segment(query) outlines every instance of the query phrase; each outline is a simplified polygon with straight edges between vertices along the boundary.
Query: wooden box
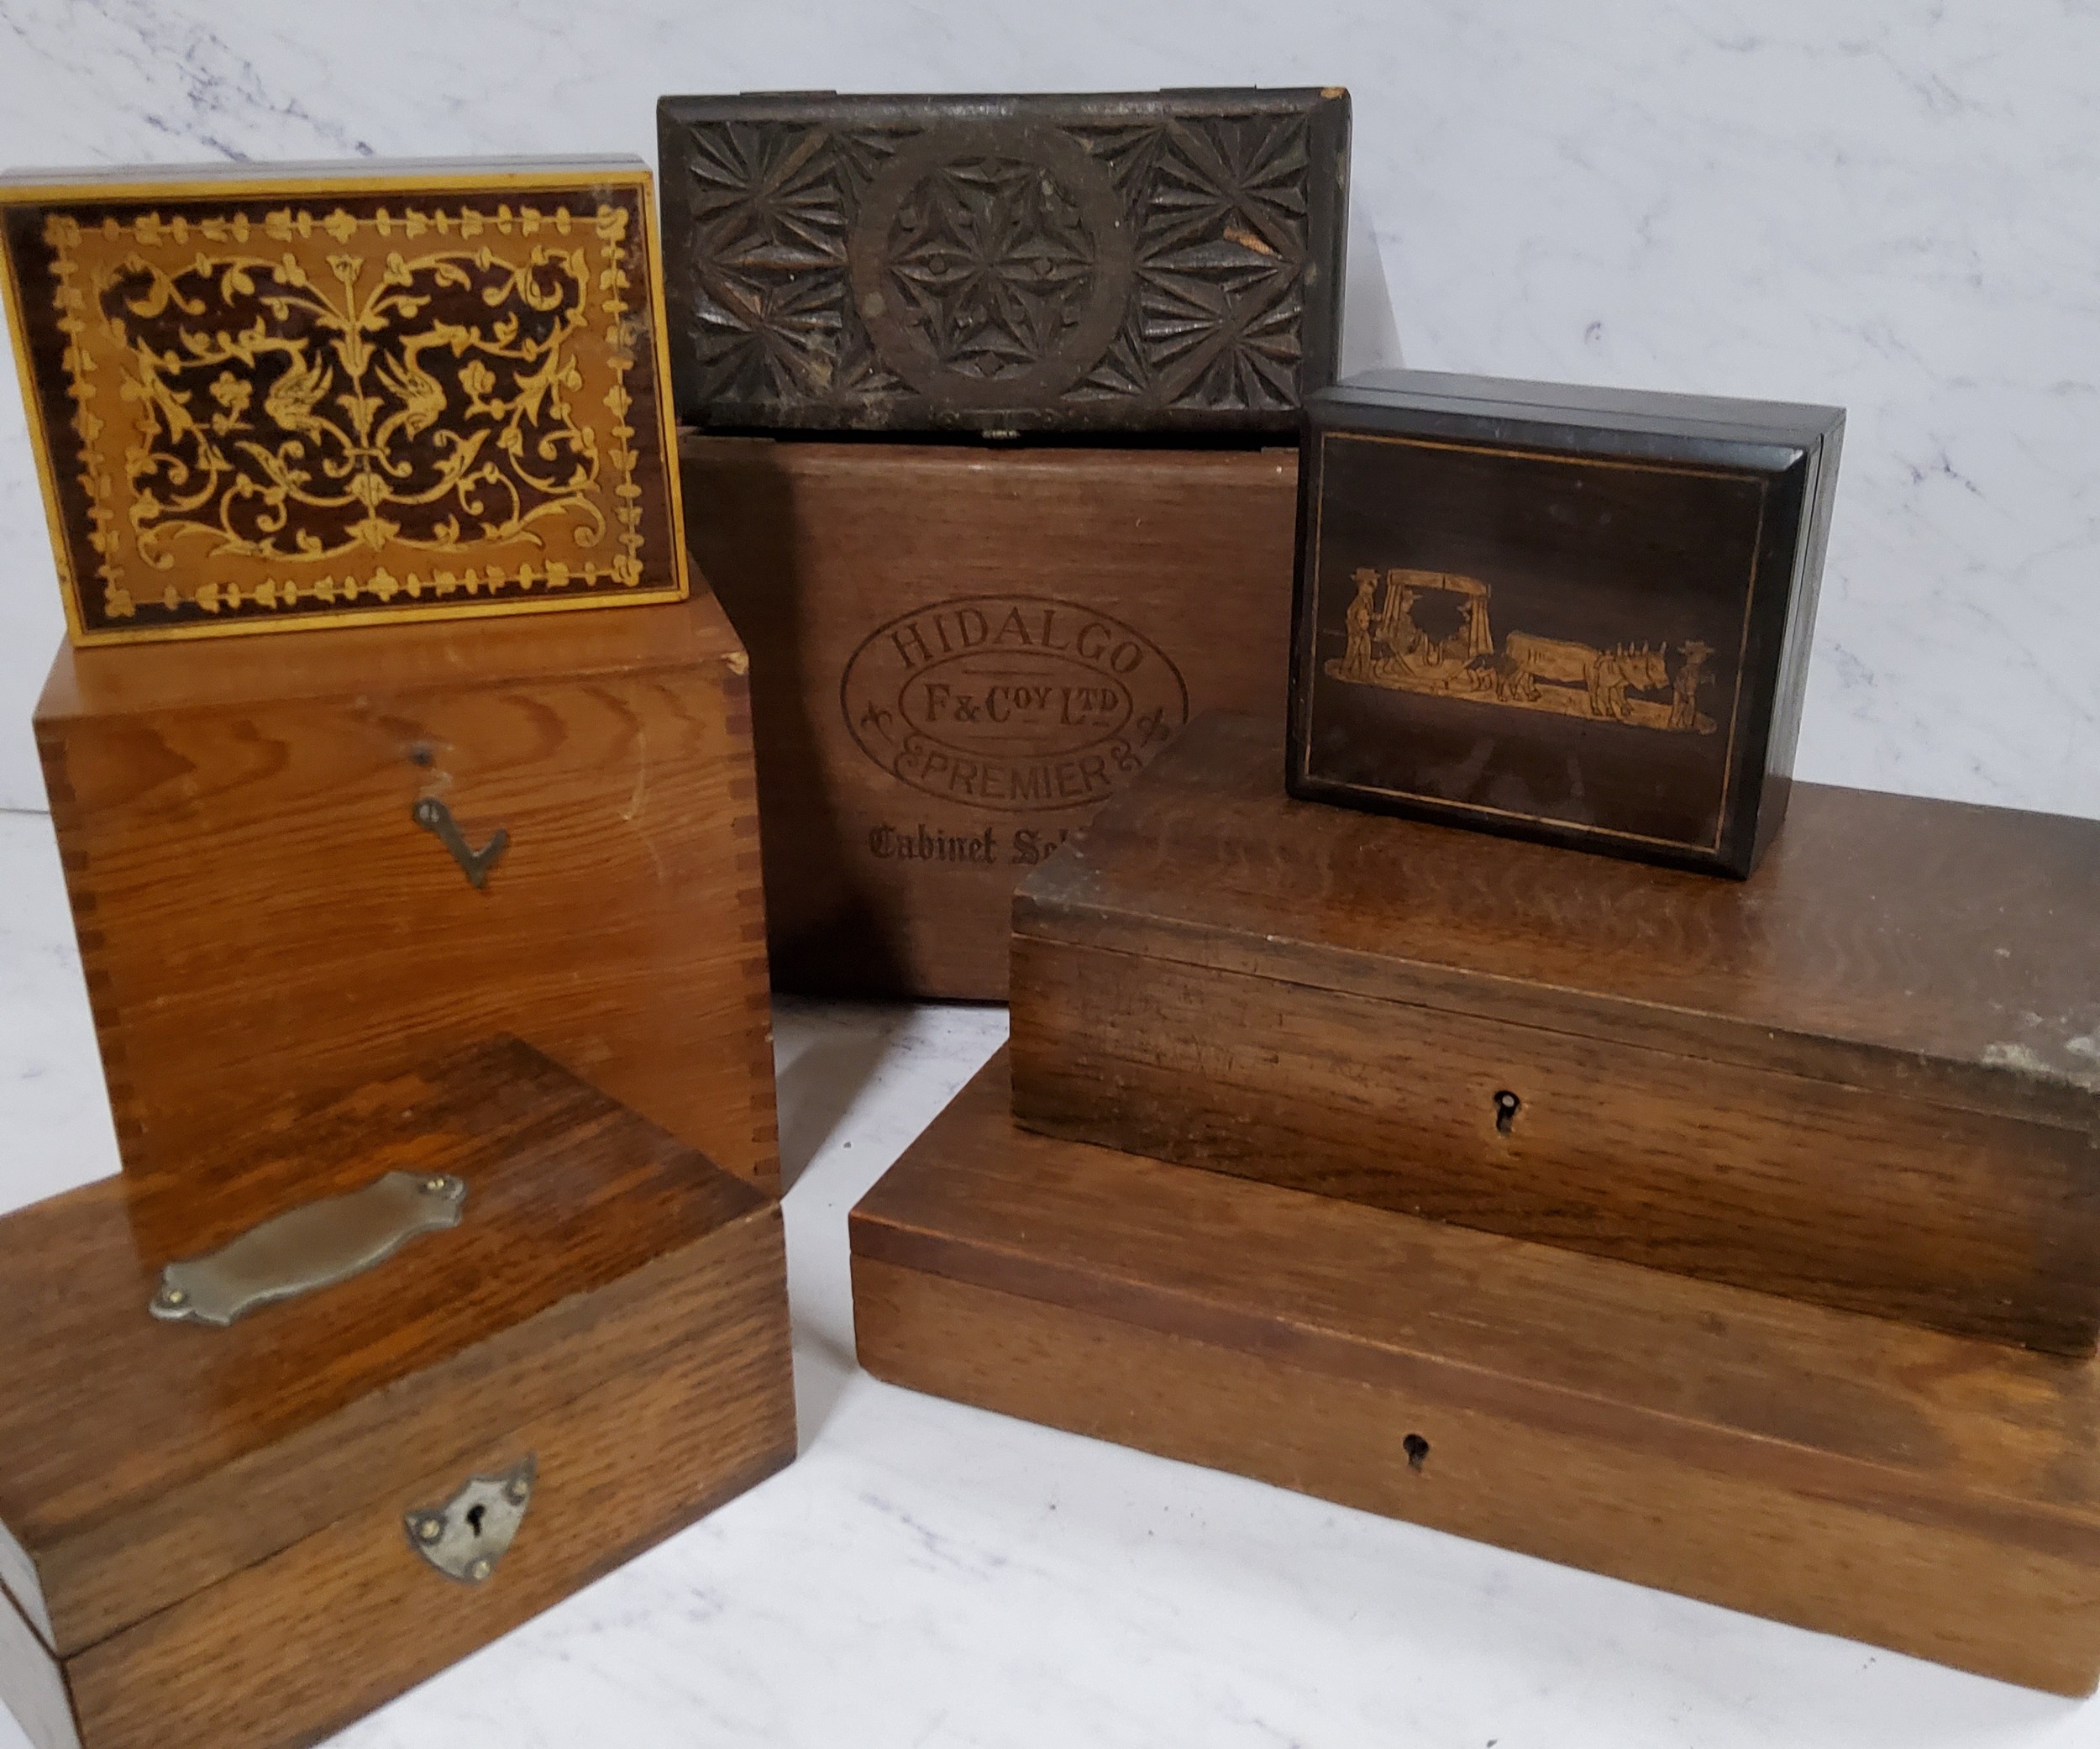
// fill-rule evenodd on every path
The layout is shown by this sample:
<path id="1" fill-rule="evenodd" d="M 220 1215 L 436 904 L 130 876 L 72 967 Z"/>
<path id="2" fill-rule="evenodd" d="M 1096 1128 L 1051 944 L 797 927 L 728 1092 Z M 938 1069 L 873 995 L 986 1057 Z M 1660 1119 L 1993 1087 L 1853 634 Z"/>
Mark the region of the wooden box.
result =
<path id="1" fill-rule="evenodd" d="M 1789 829 L 1757 874 L 1740 884 L 1292 801 L 1282 794 L 1273 739 L 1256 723 L 1214 717 L 1197 723 L 1016 896 L 1012 1035 L 1015 1116 L 1042 1132 L 1741 1285 L 2068 1354 L 2091 1352 L 2100 1321 L 2100 822 L 1800 785 Z"/>
<path id="2" fill-rule="evenodd" d="M 28 172 L 0 177 L 0 274 L 73 638 L 96 643 L 683 598 L 688 588 L 671 457 L 664 328 L 650 176 L 638 159 L 615 158 Z"/>
<path id="3" fill-rule="evenodd" d="M 780 987 L 817 993 L 1004 999 L 1013 882 L 1047 855 L 1196 710 L 1215 706 L 1271 713 L 1279 748 L 1286 675 L 1294 457 L 1289 450 L 958 447 L 698 438 L 682 450 L 698 559 L 749 648 L 773 969 Z"/>
<path id="4" fill-rule="evenodd" d="M 796 1444 L 779 1205 L 521 1046 L 507 1043 L 311 1104 L 284 1133 L 221 1140 L 218 1174 L 148 1186 L 114 1178 L 0 1218 L 0 1281 L 16 1325 L 0 1358 L 0 1689 L 37 1749 L 271 1749 L 315 1741 L 525 1620 L 790 1462 Z"/>
<path id="5" fill-rule="evenodd" d="M 2092 1362 L 2073 1363 L 1027 1133 L 1010 1121 L 997 1063 L 973 1082 L 853 1213 L 855 1331 L 861 1363 L 887 1381 L 1725 1605 L 2066 1695 L 2090 1693 L 2100 1672 L 2100 1381 Z"/>
<path id="6" fill-rule="evenodd" d="M 1310 397 L 1303 462 L 1289 775 L 1293 794 L 1733 875 L 1747 874 L 1784 817 L 1844 420 L 1836 409 L 1527 383 L 1416 371 L 1379 371 Z"/>
<path id="7" fill-rule="evenodd" d="M 331 638 L 228 641 L 205 663 L 171 645 L 60 650 L 36 713 L 36 731 L 123 1156 L 129 1171 L 211 1172 L 226 1127 L 265 1118 L 295 1095 L 425 1061 L 500 1031 L 520 1036 L 735 1174 L 772 1186 L 777 1156 L 746 659 L 717 605 L 704 594 L 687 601 L 575 617 L 559 638 L 528 619 L 391 626 Z"/>
<path id="8" fill-rule="evenodd" d="M 1350 110 L 1343 91 L 1236 89 L 1130 95 L 842 97 L 827 92 L 664 98 L 658 113 L 675 397 L 681 419 L 715 430 L 1294 433 L 1303 395 L 1334 379 L 1342 294 Z"/>

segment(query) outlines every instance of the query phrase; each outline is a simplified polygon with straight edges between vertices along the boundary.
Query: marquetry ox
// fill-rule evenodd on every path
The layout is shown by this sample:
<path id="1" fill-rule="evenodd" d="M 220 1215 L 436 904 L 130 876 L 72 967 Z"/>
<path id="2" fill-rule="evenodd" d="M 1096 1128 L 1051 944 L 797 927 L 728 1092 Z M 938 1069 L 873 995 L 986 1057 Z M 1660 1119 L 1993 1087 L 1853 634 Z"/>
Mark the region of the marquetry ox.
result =
<path id="1" fill-rule="evenodd" d="M 1655 690 L 1670 684 L 1663 653 L 1646 647 L 1616 646 L 1604 651 L 1583 644 L 1512 632 L 1505 640 L 1504 654 L 1515 670 L 1519 696 L 1536 698 L 1537 680 L 1582 685 L 1587 693 L 1590 715 L 1628 721 L 1627 690 Z"/>

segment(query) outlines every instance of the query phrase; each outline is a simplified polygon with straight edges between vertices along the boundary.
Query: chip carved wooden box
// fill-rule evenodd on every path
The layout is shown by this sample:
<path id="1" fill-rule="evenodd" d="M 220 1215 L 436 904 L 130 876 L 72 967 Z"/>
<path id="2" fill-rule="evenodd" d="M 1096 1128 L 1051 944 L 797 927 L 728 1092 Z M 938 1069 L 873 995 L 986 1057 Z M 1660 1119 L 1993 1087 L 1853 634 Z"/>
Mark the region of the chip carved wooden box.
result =
<path id="1" fill-rule="evenodd" d="M 1742 883 L 1289 799 L 1273 734 L 1257 722 L 1213 716 L 1195 722 L 1073 842 L 1025 879 L 1016 895 L 1011 1032 L 1014 1116 L 1042 1132 L 1960 1333 L 2068 1355 L 2093 1352 L 2100 1310 L 2100 822 L 1806 785 L 1765 865 Z"/>
<path id="2" fill-rule="evenodd" d="M 713 599 L 688 600 L 571 617 L 555 634 L 531 617 L 392 624 L 336 637 L 227 639 L 204 661 L 186 644 L 60 650 L 35 715 L 36 734 L 123 1163 L 133 1174 L 209 1174 L 225 1130 L 280 1116 L 301 1096 L 437 1057 L 498 1032 L 521 1037 L 729 1170 L 770 1189 L 779 1170 L 747 659 Z"/>
<path id="3" fill-rule="evenodd" d="M 286 1749 L 325 1736 L 557 1602 L 792 1461 L 796 1440 L 779 1205 L 519 1044 L 501 1043 L 307 1102 L 282 1130 L 221 1136 L 214 1172 L 152 1184 L 113 1178 L 0 1218 L 0 1286 L 16 1323 L 0 1361 L 0 1690 L 36 1749 Z"/>
<path id="4" fill-rule="evenodd" d="M 860 1363 L 894 1384 L 2066 1696 L 2091 1694 L 2100 1669 L 2100 1372 L 2091 1359 L 2072 1362 L 1288 1189 L 1032 1133 L 1013 1122 L 1003 1064 L 995 1060 L 864 1197 L 851 1217 L 855 1332 Z"/>
<path id="5" fill-rule="evenodd" d="M 604 159 L 14 174 L 0 180 L 8 315 L 74 638 L 89 643 L 677 599 L 686 594 L 651 179 L 639 160 Z"/>
<path id="6" fill-rule="evenodd" d="M 1836 409 L 1389 370 L 1368 373 L 1309 397 L 1302 470 L 1289 777 L 1293 794 L 1740 877 L 1753 869 L 1784 818 L 1838 465 L 1844 414 Z"/>
<path id="7" fill-rule="evenodd" d="M 681 418 L 710 429 L 869 431 L 1292 433 L 1304 394 L 1332 380 L 1339 339 L 1347 189 L 1349 99 L 1334 88 L 1086 95 L 864 97 L 820 92 L 663 98 L 658 113 L 677 404 Z"/>

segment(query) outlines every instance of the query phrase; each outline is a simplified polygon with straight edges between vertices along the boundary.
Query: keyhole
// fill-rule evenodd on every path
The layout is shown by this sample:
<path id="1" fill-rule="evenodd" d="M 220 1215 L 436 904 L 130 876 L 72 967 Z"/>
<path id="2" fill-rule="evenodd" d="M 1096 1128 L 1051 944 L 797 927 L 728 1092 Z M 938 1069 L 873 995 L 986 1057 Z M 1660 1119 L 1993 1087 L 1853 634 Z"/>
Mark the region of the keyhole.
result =
<path id="1" fill-rule="evenodd" d="M 1521 1100 L 1512 1091 L 1503 1090 L 1494 1094 L 1494 1102 L 1496 1112 L 1495 1124 L 1499 1133 L 1508 1135 L 1512 1132 L 1514 1121 L 1521 1105 Z"/>
<path id="2" fill-rule="evenodd" d="M 1430 1449 L 1429 1442 L 1418 1433 L 1410 1432 L 1404 1437 L 1403 1447 L 1410 1470 L 1418 1473 L 1423 1470 Z"/>
<path id="3" fill-rule="evenodd" d="M 466 1521 L 474 1536 L 480 1536 L 482 1531 L 486 1510 L 486 1505 L 477 1504 L 471 1507 L 465 1515 Z"/>

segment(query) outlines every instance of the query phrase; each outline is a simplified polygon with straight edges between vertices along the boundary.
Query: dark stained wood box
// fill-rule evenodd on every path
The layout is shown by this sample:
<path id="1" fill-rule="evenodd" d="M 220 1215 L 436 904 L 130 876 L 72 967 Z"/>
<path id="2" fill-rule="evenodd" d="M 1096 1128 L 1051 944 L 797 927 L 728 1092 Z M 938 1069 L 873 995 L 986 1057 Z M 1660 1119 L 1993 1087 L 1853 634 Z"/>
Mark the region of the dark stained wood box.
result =
<path id="1" fill-rule="evenodd" d="M 1309 397 L 1302 467 L 1289 776 L 1293 794 L 1740 877 L 1754 866 L 1785 816 L 1844 418 L 1840 410 L 1395 370 L 1372 372 Z"/>
<path id="2" fill-rule="evenodd" d="M 811 993 L 1004 999 L 1012 890 L 1195 712 L 1215 707 L 1264 712 L 1280 721 L 1286 679 L 1295 456 L 1288 449 L 946 445 L 690 438 L 681 449 L 697 557 L 748 649 L 772 967 L 779 987 Z"/>
<path id="3" fill-rule="evenodd" d="M 1294 433 L 1302 397 L 1335 377 L 1343 286 L 1350 115 L 1347 93 L 1332 90 L 1208 90 L 1114 95 L 846 97 L 827 92 L 667 97 L 659 104 L 659 159 L 676 402 L 681 420 L 707 428 L 779 431 Z"/>
<path id="4" fill-rule="evenodd" d="M 0 274 L 73 638 L 97 643 L 675 600 L 686 595 L 651 176 L 639 159 L 182 166 L 0 176 Z"/>
<path id="5" fill-rule="evenodd" d="M 791 1461 L 796 1444 L 779 1205 L 521 1045 L 502 1043 L 306 1106 L 281 1132 L 221 1137 L 215 1171 L 149 1185 L 113 1178 L 0 1218 L 0 1282 L 14 1324 L 0 1364 L 0 1689 L 37 1749 L 282 1749 L 328 1735 L 558 1601 Z M 327 1283 L 212 1324 L 239 1305 L 207 1289 L 260 1295 L 294 1279 Z M 362 1273 L 328 1277 L 389 1237 L 400 1242 Z"/>
<path id="6" fill-rule="evenodd" d="M 36 714 L 36 732 L 123 1158 L 128 1172 L 211 1172 L 216 1139 L 229 1127 L 264 1121 L 297 1096 L 427 1061 L 500 1032 L 522 1037 L 729 1170 L 772 1188 L 778 1169 L 747 660 L 718 606 L 704 593 L 687 601 L 571 617 L 559 636 L 525 618 L 365 628 L 331 638 L 227 640 L 207 660 L 169 644 L 60 651 Z"/>
<path id="7" fill-rule="evenodd" d="M 863 1200 L 852 1216 L 855 1331 L 861 1364 L 889 1382 L 2057 1694 L 2089 1694 L 2100 1671 L 2100 1380 L 2091 1361 L 2074 1363 L 1028 1133 L 1011 1122 L 997 1063 L 970 1085 Z"/>
<path id="8" fill-rule="evenodd" d="M 2100 822 L 1801 784 L 1788 829 L 1756 874 L 1740 884 L 1289 799 L 1271 735 L 1256 722 L 1215 717 L 1200 721 L 1016 893 L 1012 998 L 1014 1116 L 1042 1132 L 1814 1301 L 2066 1354 L 2092 1351 L 2100 1310 Z"/>

